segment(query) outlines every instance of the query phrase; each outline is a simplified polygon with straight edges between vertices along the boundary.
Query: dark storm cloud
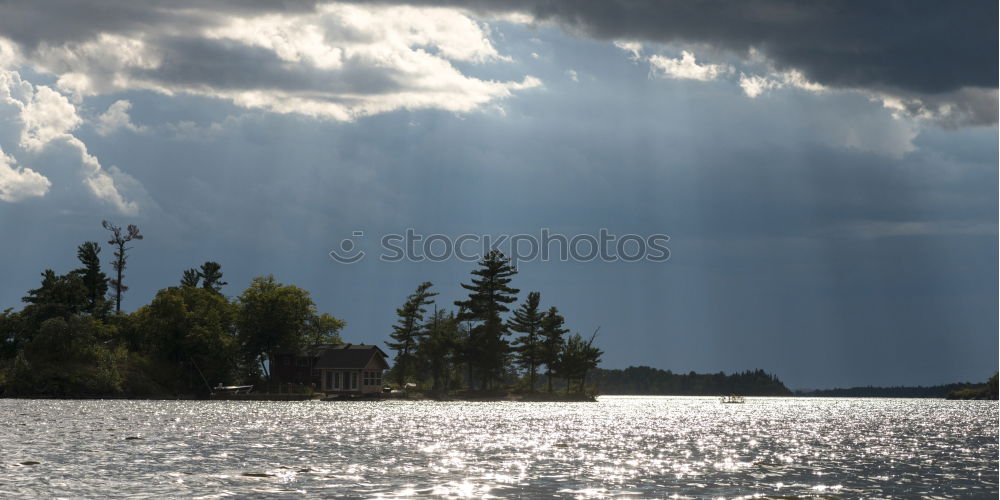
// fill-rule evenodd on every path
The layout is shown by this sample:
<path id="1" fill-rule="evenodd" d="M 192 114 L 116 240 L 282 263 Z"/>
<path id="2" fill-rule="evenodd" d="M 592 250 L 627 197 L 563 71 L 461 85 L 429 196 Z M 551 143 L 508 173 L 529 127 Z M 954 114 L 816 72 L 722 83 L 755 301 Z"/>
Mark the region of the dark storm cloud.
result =
<path id="1" fill-rule="evenodd" d="M 555 22 L 575 32 L 602 39 L 633 39 L 646 41 L 706 43 L 740 52 L 752 47 L 760 48 L 782 68 L 793 67 L 801 70 L 808 79 L 832 86 L 892 89 L 932 94 L 952 91 L 964 87 L 997 87 L 998 2 L 977 0 L 947 2 L 938 0 L 904 0 L 865 2 L 845 0 L 806 2 L 788 0 L 706 1 L 608 0 L 410 0 L 375 0 L 384 3 L 444 5 L 471 9 L 482 13 L 512 11 L 529 13 L 538 20 Z M 87 39 L 100 32 L 122 33 L 157 30 L 170 25 L 211 25 L 231 17 L 278 12 L 310 12 L 316 9 L 317 1 L 248 2 L 230 1 L 133 2 L 125 0 L 103 0 L 85 3 L 66 0 L 0 3 L 0 33 L 30 49 L 43 42 L 57 44 Z"/>
<path id="2" fill-rule="evenodd" d="M 30 49 L 37 48 L 41 43 L 56 44 L 86 40 L 101 32 L 122 33 L 145 31 L 156 31 L 165 26 L 184 25 L 188 26 L 211 25 L 225 20 L 231 15 L 265 14 L 271 12 L 307 12 L 315 10 L 317 2 L 309 0 L 295 0 L 273 1 L 254 0 L 244 2 L 236 0 L 206 1 L 190 0 L 138 2 L 127 0 L 100 0 L 85 2 L 70 0 L 45 0 L 28 2 L 0 2 L 0 34 Z"/>
<path id="3" fill-rule="evenodd" d="M 892 89 L 932 94 L 951 91 L 964 87 L 997 87 L 998 7 L 995 1 L 955 1 L 925 0 L 865 1 L 835 0 L 822 1 L 760 0 L 737 1 L 725 0 L 584 0 L 574 1 L 552 0 L 416 0 L 407 3 L 459 6 L 482 12 L 518 11 L 532 14 L 537 20 L 553 21 L 573 31 L 603 39 L 626 39 L 646 41 L 706 43 L 740 52 L 754 46 L 768 55 L 781 68 L 797 68 L 809 79 L 829 86 Z"/>
<path id="4" fill-rule="evenodd" d="M 246 45 L 230 40 L 187 37 L 166 37 L 156 41 L 165 63 L 156 68 L 137 72 L 135 77 L 173 85 L 193 87 L 208 86 L 217 90 L 279 90 L 287 92 L 322 92 L 328 95 L 337 93 L 382 94 L 399 91 L 404 78 L 395 68 L 383 67 L 375 68 L 354 56 L 345 58 L 341 66 L 329 71 L 283 60 L 270 50 Z"/>
<path id="5" fill-rule="evenodd" d="M 877 99 L 888 98 L 902 114 L 927 119 L 947 128 L 997 123 L 997 3 L 977 0 L 950 2 L 920 0 L 864 2 L 841 0 L 802 2 L 787 0 L 705 1 L 601 0 L 375 0 L 355 3 L 363 7 L 375 4 L 405 4 L 456 7 L 488 17 L 512 12 L 526 13 L 539 22 L 551 22 L 572 33 L 600 40 L 633 40 L 651 43 L 702 44 L 746 58 L 753 47 L 779 70 L 798 70 L 806 80 L 833 88 L 864 90 Z M 295 93 L 323 91 L 326 102 L 346 102 L 358 95 L 400 93 L 408 84 L 377 62 L 345 61 L 345 67 L 332 74 L 274 58 L 274 47 L 248 48 L 212 40 L 196 40 L 212 28 L 260 15 L 314 13 L 330 2 L 301 0 L 279 2 L 223 0 L 133 3 L 125 0 L 101 0 L 85 3 L 62 0 L 45 0 L 36 2 L 0 3 L 0 36 L 19 45 L 26 60 L 41 61 L 42 70 L 58 74 L 68 69 L 86 74 L 91 83 L 105 91 L 134 75 L 150 84 L 186 85 L 186 90 L 259 90 Z M 116 74 L 130 70 L 113 66 L 117 58 L 91 54 L 82 57 L 80 43 L 92 41 L 101 33 L 120 35 L 116 43 L 133 36 L 145 44 L 147 62 L 165 50 L 165 64 L 140 75 Z M 327 19 L 325 42 L 332 46 L 358 40 L 378 44 L 381 32 L 353 33 L 349 24 Z"/>

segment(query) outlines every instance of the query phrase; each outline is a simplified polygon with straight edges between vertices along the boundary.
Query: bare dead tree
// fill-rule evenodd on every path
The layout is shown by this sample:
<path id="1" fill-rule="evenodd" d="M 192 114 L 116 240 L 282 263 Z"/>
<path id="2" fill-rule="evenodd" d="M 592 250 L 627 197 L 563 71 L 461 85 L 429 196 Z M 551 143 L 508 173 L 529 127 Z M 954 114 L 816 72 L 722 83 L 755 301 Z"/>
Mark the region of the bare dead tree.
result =
<path id="1" fill-rule="evenodd" d="M 112 262 L 112 266 L 116 273 L 116 277 L 109 281 L 115 293 L 116 313 L 120 313 L 122 293 L 129 288 L 123 284 L 124 271 L 126 267 L 127 253 L 133 247 L 126 247 L 127 243 L 134 240 L 142 240 L 144 235 L 141 235 L 137 226 L 133 224 L 129 224 L 124 230 L 119 226 L 112 224 L 105 220 L 101 225 L 112 233 L 112 238 L 107 243 L 116 247 L 114 254 L 115 258 Z"/>

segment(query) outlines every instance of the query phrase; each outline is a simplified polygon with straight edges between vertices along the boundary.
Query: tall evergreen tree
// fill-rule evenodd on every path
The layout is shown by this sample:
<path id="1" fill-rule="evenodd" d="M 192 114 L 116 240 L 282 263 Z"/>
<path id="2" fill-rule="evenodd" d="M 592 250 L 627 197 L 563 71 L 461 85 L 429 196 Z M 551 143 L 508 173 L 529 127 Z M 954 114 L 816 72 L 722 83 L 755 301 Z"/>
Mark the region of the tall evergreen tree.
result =
<path id="1" fill-rule="evenodd" d="M 396 342 L 386 342 L 387 346 L 397 352 L 395 360 L 395 370 L 398 384 L 402 387 L 412 372 L 415 350 L 420 338 L 424 335 L 422 328 L 423 315 L 426 311 L 425 306 L 433 303 L 432 298 L 438 294 L 428 290 L 433 286 L 431 282 L 425 282 L 418 286 L 415 292 L 409 295 L 404 305 L 396 310 L 398 317 L 397 324 L 393 326 L 393 333 L 389 336 Z"/>
<path id="2" fill-rule="evenodd" d="M 229 283 L 222 281 L 223 274 L 221 271 L 221 266 L 219 263 L 212 261 L 206 261 L 201 267 L 198 273 L 202 281 L 202 286 L 204 289 L 212 291 L 216 293 L 221 293 L 221 288 Z"/>
<path id="3" fill-rule="evenodd" d="M 417 353 L 430 372 L 433 390 L 447 390 L 450 384 L 450 376 L 453 364 L 457 358 L 459 342 L 459 324 L 454 313 L 435 309 L 430 320 L 426 324 L 425 329 L 426 333 L 417 347 Z"/>
<path id="4" fill-rule="evenodd" d="M 552 393 L 552 385 L 553 373 L 557 371 L 560 355 L 564 341 L 563 336 L 570 330 L 563 328 L 565 319 L 558 313 L 558 309 L 553 306 L 546 312 L 542 321 L 541 330 L 540 356 L 539 361 L 546 365 L 546 373 L 548 392 Z"/>
<path id="5" fill-rule="evenodd" d="M 509 334 L 508 327 L 501 317 L 502 313 L 509 311 L 507 305 L 515 301 L 518 290 L 509 286 L 511 277 L 518 272 L 510 265 L 510 259 L 498 250 L 492 250 L 478 263 L 480 268 L 471 272 L 475 277 L 470 284 L 460 284 L 464 288 L 470 291 L 468 300 L 456 301 L 455 305 L 461 308 L 460 321 L 468 321 L 475 324 L 469 333 L 468 346 L 468 355 L 474 370 L 478 372 L 483 389 L 487 389 L 496 380 L 502 377 L 509 355 L 509 344 L 504 337 Z"/>
<path id="6" fill-rule="evenodd" d="M 544 313 L 539 310 L 540 296 L 539 292 L 530 292 L 525 302 L 514 312 L 514 316 L 509 323 L 509 329 L 524 334 L 513 341 L 514 350 L 518 365 L 525 369 L 528 376 L 529 386 L 529 391 L 534 391 L 541 351 L 539 339 Z"/>
<path id="7" fill-rule="evenodd" d="M 191 268 L 184 271 L 180 283 L 182 287 L 197 287 L 201 278 L 200 274 L 198 270 L 194 268 Z"/>
<path id="8" fill-rule="evenodd" d="M 77 256 L 83 267 L 73 271 L 82 281 L 87 290 L 87 304 L 83 311 L 93 316 L 100 318 L 105 317 L 111 305 L 106 298 L 109 286 L 109 281 L 106 275 L 102 272 L 99 255 L 101 249 L 97 242 L 85 242 L 78 247 Z"/>
<path id="9" fill-rule="evenodd" d="M 121 300 L 122 294 L 129 288 L 123 283 L 124 271 L 126 267 L 127 252 L 132 247 L 125 247 L 130 241 L 143 239 L 143 235 L 140 234 L 139 229 L 136 225 L 130 224 L 124 229 L 120 226 L 112 224 L 106 221 L 102 221 L 102 226 L 113 234 L 108 243 L 117 247 L 114 254 L 115 260 L 111 262 L 117 276 L 109 282 L 114 290 L 115 294 L 115 310 L 118 314 L 121 309 Z"/>
<path id="10" fill-rule="evenodd" d="M 48 269 L 43 272 L 41 286 L 36 289 L 29 290 L 27 295 L 21 299 L 28 305 L 21 312 L 36 328 L 45 320 L 58 317 L 67 318 L 77 315 L 85 310 L 89 304 L 87 288 L 78 274 L 74 273 L 68 273 L 64 275 L 57 275 L 52 269 Z"/>

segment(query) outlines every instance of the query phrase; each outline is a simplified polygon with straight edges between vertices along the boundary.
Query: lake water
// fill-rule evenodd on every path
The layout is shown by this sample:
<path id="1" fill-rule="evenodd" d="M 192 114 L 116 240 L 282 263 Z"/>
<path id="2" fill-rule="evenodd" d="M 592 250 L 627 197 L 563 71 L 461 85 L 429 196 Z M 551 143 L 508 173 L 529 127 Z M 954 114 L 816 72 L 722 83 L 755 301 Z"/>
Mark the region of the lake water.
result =
<path id="1" fill-rule="evenodd" d="M 435 402 L 380 401 L 364 402 L 256 402 L 0 400 L 0 496 L 102 496 L 205 497 L 227 496 L 328 497 L 636 496 L 730 497 L 754 495 L 832 495 L 844 497 L 998 497 L 998 404 L 994 402 L 921 400 L 749 398 L 745 404 L 722 404 L 715 398 L 667 397 L 602 397 L 597 403 Z"/>

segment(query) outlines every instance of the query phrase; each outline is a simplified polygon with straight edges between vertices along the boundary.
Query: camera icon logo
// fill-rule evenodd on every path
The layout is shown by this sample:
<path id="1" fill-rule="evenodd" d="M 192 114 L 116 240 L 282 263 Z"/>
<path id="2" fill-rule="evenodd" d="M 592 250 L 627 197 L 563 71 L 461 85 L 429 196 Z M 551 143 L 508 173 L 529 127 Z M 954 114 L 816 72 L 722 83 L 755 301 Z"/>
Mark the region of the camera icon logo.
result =
<path id="1" fill-rule="evenodd" d="M 334 249 L 329 252 L 329 256 L 336 262 L 344 264 L 353 264 L 363 259 L 366 254 L 363 250 L 357 250 L 354 238 L 360 238 L 364 236 L 364 231 L 353 231 L 351 238 L 346 238 L 341 241 L 338 249 Z"/>

